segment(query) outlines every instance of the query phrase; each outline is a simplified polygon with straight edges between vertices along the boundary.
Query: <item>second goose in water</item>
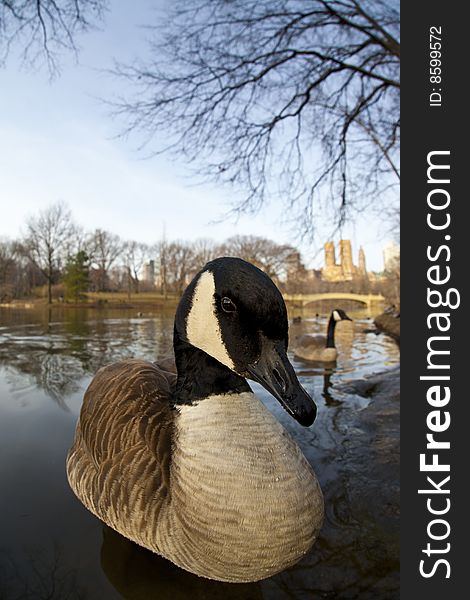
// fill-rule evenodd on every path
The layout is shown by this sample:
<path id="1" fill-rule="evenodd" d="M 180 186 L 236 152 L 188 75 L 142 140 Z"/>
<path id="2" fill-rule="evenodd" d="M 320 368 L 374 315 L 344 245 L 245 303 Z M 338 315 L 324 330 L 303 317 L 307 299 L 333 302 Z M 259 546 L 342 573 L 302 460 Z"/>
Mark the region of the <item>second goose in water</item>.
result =
<path id="1" fill-rule="evenodd" d="M 352 321 L 348 315 L 341 309 L 334 309 L 331 313 L 327 329 L 327 335 L 321 335 L 305 334 L 298 337 L 295 341 L 295 346 L 293 350 L 295 357 L 303 360 L 317 362 L 332 362 L 336 361 L 338 353 L 335 344 L 335 329 L 337 322 L 345 320 Z"/>
<path id="2" fill-rule="evenodd" d="M 74 441 L 67 460 L 67 476 L 74 493 L 90 511 L 119 533 L 197 575 L 224 581 L 247 582 L 266 578 L 298 562 L 313 545 L 323 521 L 323 497 L 313 470 L 295 442 L 252 391 L 245 379 L 254 379 L 274 395 L 290 415 L 305 427 L 314 423 L 316 406 L 301 386 L 287 357 L 288 319 L 282 295 L 267 275 L 252 265 L 236 258 L 219 258 L 207 264 L 188 286 L 179 304 L 175 318 L 174 341 L 177 376 L 154 363 L 141 360 L 126 360 L 100 369 L 86 391 Z"/>

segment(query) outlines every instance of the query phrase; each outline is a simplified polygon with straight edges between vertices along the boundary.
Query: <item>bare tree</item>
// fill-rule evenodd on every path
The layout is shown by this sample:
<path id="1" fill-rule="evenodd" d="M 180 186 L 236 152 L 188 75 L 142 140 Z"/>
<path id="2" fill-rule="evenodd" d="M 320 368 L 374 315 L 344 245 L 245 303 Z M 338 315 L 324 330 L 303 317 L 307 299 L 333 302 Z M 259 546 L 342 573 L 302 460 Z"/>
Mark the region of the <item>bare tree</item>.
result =
<path id="1" fill-rule="evenodd" d="M 173 289 L 178 294 L 182 294 L 185 287 L 189 282 L 190 277 L 193 271 L 194 259 L 194 254 L 191 244 L 181 241 L 175 241 L 167 244 L 165 252 L 166 258 L 166 271 L 167 285 Z"/>
<path id="2" fill-rule="evenodd" d="M 34 66 L 46 60 L 51 76 L 58 72 L 58 55 L 62 50 L 77 51 L 76 38 L 78 34 L 88 31 L 96 23 L 100 21 L 107 3 L 105 0 L 0 0 L 0 65 L 5 62 L 11 50 L 16 47 L 20 48 L 23 62 Z"/>
<path id="3" fill-rule="evenodd" d="M 64 203 L 58 202 L 40 212 L 38 216 L 29 218 L 27 225 L 27 234 L 22 246 L 27 257 L 41 272 L 47 280 L 48 292 L 48 302 L 52 304 L 52 285 L 60 272 L 61 268 L 65 261 L 67 248 L 74 229 L 71 212 Z"/>
<path id="4" fill-rule="evenodd" d="M 252 263 L 259 267 L 277 282 L 286 279 L 292 260 L 292 255 L 296 254 L 296 250 L 292 246 L 286 245 L 282 245 L 265 238 L 254 236 L 243 236 L 239 235 L 230 238 L 223 244 L 220 250 L 225 254 L 239 257 Z"/>
<path id="5" fill-rule="evenodd" d="M 107 290 L 108 286 L 109 271 L 117 259 L 123 254 L 124 248 L 123 242 L 117 235 L 101 229 L 96 229 L 92 235 L 89 244 L 89 254 L 93 270 L 92 275 L 97 291 L 103 291 Z"/>
<path id="6" fill-rule="evenodd" d="M 195 275 L 205 264 L 219 256 L 220 252 L 220 248 L 215 244 L 213 240 L 206 238 L 200 238 L 191 243 L 193 254 L 193 265 L 192 270 Z"/>
<path id="7" fill-rule="evenodd" d="M 165 236 L 156 244 L 155 249 L 158 259 L 158 280 L 160 284 L 160 291 L 166 300 L 168 293 L 168 243 Z"/>
<path id="8" fill-rule="evenodd" d="M 31 291 L 39 285 L 45 285 L 46 279 L 38 267 L 34 264 L 29 259 L 25 250 L 23 241 L 15 240 L 8 242 L 9 246 L 10 257 L 15 264 L 8 270 L 7 278 L 8 276 L 7 286 L 12 292 L 13 297 L 17 298 L 30 295 Z"/>
<path id="9" fill-rule="evenodd" d="M 10 300 L 14 295 L 14 275 L 16 268 L 16 255 L 14 243 L 9 240 L 0 239 L 0 302 L 4 302 L 6 300 Z"/>
<path id="10" fill-rule="evenodd" d="M 290 215 L 304 234 L 311 233 L 320 215 L 326 214 L 337 227 L 357 211 L 397 196 L 386 192 L 399 181 L 399 23 L 398 2 L 378 0 L 241 0 L 189 0 L 175 5 L 167 23 L 156 27 L 151 60 L 116 67 L 116 72 L 133 83 L 136 95 L 116 102 L 116 111 L 127 119 L 126 133 L 137 130 L 145 134 L 145 142 L 153 152 L 173 151 L 193 161 L 199 171 L 218 181 L 240 186 L 247 192 L 242 202 L 234 206 L 234 211 L 255 211 L 276 194 L 284 199 Z"/>
<path id="11" fill-rule="evenodd" d="M 133 287 L 135 293 L 139 293 L 140 273 L 146 260 L 149 258 L 149 248 L 146 244 L 137 242 L 133 240 L 131 241 L 127 241 L 124 245 L 123 257 L 128 278 L 128 292 L 130 296 L 131 288 Z"/>

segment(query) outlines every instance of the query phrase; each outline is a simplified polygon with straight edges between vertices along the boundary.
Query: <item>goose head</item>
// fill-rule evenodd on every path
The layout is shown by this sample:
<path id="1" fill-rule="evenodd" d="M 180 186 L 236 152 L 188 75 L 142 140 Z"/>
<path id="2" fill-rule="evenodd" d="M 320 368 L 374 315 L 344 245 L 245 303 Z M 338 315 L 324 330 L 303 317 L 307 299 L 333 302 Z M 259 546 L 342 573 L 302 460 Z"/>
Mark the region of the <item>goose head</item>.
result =
<path id="1" fill-rule="evenodd" d="M 177 310 L 175 322 L 175 352 L 178 366 L 178 354 L 184 348 L 187 355 L 189 348 L 196 349 L 216 360 L 205 364 L 205 372 L 210 369 L 212 378 L 216 381 L 221 381 L 229 370 L 233 389 L 247 389 L 246 378 L 258 382 L 276 398 L 290 415 L 303 425 L 308 426 L 314 422 L 316 414 L 315 403 L 300 384 L 287 356 L 288 338 L 288 323 L 286 307 L 280 291 L 265 273 L 253 265 L 238 258 L 224 257 L 209 262 L 194 278 L 184 293 Z"/>
<path id="2" fill-rule="evenodd" d="M 331 316 L 332 316 L 334 321 L 336 322 L 344 320 L 352 321 L 352 319 L 346 314 L 344 310 L 340 309 L 334 309 Z"/>

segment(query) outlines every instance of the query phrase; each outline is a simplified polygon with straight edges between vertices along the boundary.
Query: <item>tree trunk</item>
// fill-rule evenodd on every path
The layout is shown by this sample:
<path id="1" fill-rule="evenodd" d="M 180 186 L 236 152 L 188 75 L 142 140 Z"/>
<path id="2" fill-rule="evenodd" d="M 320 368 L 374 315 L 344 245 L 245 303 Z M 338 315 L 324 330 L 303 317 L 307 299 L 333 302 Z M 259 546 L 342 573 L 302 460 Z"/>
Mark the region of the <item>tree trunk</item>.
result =
<path id="1" fill-rule="evenodd" d="M 48 303 L 49 305 L 52 304 L 52 269 L 49 269 L 48 278 Z"/>
<path id="2" fill-rule="evenodd" d="M 127 288 L 128 296 L 128 301 L 130 304 L 131 298 L 131 291 L 132 279 L 130 271 L 130 269 L 128 266 L 127 273 L 127 280 L 128 284 Z"/>

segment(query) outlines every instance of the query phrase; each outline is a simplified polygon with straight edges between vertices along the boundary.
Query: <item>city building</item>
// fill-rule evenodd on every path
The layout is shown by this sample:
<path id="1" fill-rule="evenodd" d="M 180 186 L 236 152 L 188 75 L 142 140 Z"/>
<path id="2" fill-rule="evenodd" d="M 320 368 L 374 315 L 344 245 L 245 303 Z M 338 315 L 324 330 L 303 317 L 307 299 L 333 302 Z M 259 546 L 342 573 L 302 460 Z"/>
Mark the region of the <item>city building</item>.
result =
<path id="1" fill-rule="evenodd" d="M 364 279 L 368 277 L 366 266 L 366 259 L 364 251 L 361 246 L 358 255 L 358 266 L 354 265 L 353 261 L 351 240 L 340 240 L 339 245 L 339 256 L 340 262 L 336 263 L 336 253 L 334 241 L 327 241 L 324 246 L 325 258 L 325 265 L 321 272 L 321 277 L 323 281 L 332 282 L 338 282 L 351 281 L 357 279 Z"/>
<path id="2" fill-rule="evenodd" d="M 384 271 L 391 271 L 397 268 L 400 258 L 400 248 L 397 244 L 393 242 L 389 242 L 385 247 L 383 251 L 384 267 Z"/>
<path id="3" fill-rule="evenodd" d="M 155 260 L 149 260 L 149 262 L 143 265 L 143 282 L 151 287 L 155 286 L 156 281 L 155 272 Z"/>

